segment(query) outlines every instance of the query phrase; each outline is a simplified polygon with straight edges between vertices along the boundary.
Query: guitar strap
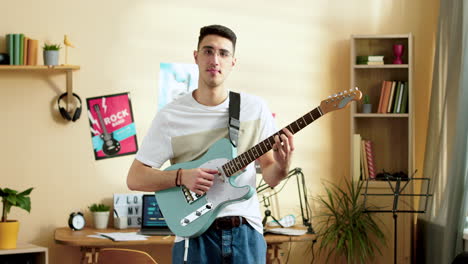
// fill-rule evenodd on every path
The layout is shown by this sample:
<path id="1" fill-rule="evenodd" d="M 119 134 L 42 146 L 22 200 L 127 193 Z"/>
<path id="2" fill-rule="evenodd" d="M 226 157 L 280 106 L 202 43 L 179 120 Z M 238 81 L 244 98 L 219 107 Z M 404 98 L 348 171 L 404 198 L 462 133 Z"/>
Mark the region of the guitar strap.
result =
<path id="1" fill-rule="evenodd" d="M 231 142 L 231 144 L 235 147 L 237 147 L 239 134 L 240 124 L 240 94 L 235 92 L 230 91 L 229 96 L 229 119 L 228 123 L 229 133 L 229 138 Z"/>

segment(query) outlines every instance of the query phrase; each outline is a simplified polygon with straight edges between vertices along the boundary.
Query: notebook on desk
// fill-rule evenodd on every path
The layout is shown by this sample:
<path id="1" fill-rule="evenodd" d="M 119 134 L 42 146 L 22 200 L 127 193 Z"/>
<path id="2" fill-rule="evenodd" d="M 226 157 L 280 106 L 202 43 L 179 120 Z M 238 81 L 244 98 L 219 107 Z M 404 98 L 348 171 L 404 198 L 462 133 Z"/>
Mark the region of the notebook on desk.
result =
<path id="1" fill-rule="evenodd" d="M 168 227 L 164 218 L 160 210 L 158 205 L 154 194 L 144 194 L 142 198 L 142 219 L 139 234 L 144 235 L 173 235 L 173 234 Z"/>

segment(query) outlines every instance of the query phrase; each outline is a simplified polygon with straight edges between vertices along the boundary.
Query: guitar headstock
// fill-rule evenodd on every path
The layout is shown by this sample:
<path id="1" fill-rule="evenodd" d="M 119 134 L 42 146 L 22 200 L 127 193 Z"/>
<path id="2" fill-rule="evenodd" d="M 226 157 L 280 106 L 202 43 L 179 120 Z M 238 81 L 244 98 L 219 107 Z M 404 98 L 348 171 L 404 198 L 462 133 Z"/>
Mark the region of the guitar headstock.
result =
<path id="1" fill-rule="evenodd" d="M 362 94 L 360 90 L 359 90 L 357 86 L 356 88 L 348 90 L 346 90 L 337 94 L 330 96 L 325 100 L 323 100 L 320 104 L 320 110 L 321 110 L 323 114 L 346 107 L 349 103 L 353 101 L 357 101 L 361 100 L 362 96 Z"/>

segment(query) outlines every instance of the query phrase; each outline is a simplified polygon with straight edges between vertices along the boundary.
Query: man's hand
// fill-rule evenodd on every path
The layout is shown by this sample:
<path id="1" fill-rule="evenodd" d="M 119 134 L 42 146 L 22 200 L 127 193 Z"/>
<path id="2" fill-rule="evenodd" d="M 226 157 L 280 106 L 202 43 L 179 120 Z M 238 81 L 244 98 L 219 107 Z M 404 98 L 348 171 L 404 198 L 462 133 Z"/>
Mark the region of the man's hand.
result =
<path id="1" fill-rule="evenodd" d="M 197 194 L 202 195 L 208 191 L 213 184 L 214 176 L 216 174 L 218 174 L 218 171 L 213 169 L 197 168 L 195 169 L 191 169 L 185 170 L 184 168 L 181 172 L 181 184 L 185 186 L 190 190 Z"/>
<path id="2" fill-rule="evenodd" d="M 293 135 L 288 129 L 284 128 L 283 131 L 286 134 L 281 134 L 280 136 L 276 135 L 274 138 L 275 142 L 273 146 L 273 156 L 280 170 L 289 170 L 292 154 L 294 150 Z"/>

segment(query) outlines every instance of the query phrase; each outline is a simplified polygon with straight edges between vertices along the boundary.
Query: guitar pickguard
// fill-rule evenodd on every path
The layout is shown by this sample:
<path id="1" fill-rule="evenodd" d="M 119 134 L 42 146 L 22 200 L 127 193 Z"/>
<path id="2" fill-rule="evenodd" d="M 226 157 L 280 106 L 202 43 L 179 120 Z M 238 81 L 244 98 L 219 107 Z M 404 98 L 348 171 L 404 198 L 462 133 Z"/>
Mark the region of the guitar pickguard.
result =
<path id="1" fill-rule="evenodd" d="M 230 177 L 225 180 L 224 176 L 220 175 L 215 176 L 214 183 L 210 190 L 205 194 L 207 202 L 212 203 L 213 207 L 217 207 L 224 203 L 231 201 L 238 200 L 247 195 L 250 189 L 249 186 L 237 187 L 234 182 L 236 178 L 241 175 L 238 175 Z M 224 164 L 230 160 L 226 159 L 215 159 L 205 163 L 200 166 L 200 168 L 219 169 Z"/>

